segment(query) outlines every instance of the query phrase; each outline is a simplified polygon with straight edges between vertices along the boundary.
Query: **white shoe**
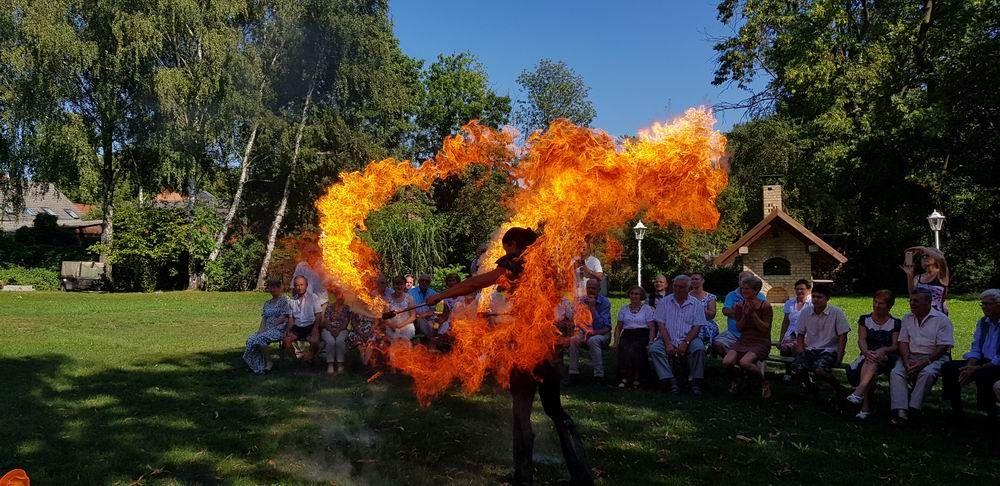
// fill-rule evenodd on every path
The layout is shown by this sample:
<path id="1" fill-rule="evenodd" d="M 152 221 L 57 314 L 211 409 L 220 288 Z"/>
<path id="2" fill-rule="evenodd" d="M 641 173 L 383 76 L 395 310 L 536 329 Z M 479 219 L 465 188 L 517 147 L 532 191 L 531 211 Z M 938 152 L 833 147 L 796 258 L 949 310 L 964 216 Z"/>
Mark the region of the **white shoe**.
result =
<path id="1" fill-rule="evenodd" d="M 870 416 L 870 412 L 866 411 L 860 411 L 856 414 L 855 418 L 859 420 L 865 420 Z"/>
<path id="2" fill-rule="evenodd" d="M 860 396 L 855 393 L 851 393 L 846 399 L 850 402 L 856 405 L 860 405 L 863 403 L 864 397 Z"/>

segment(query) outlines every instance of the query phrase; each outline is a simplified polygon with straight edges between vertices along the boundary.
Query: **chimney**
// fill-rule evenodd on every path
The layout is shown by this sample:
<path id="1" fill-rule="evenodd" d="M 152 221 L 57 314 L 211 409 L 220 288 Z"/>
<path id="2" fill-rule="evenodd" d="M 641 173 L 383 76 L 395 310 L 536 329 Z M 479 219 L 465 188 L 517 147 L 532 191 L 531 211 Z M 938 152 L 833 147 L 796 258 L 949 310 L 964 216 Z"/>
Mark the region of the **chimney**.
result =
<path id="1" fill-rule="evenodd" d="M 763 188 L 763 216 L 765 217 L 769 215 L 772 211 L 777 210 L 783 211 L 781 185 L 765 185 Z"/>

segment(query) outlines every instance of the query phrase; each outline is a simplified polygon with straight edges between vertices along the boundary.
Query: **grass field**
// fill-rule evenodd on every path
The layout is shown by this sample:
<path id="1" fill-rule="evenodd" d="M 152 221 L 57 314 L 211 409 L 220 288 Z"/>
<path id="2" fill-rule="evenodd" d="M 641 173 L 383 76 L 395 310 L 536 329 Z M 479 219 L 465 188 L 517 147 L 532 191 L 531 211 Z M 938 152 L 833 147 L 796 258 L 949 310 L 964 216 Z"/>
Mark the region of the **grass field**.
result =
<path id="1" fill-rule="evenodd" d="M 474 397 L 452 393 L 421 409 L 415 402 L 406 377 L 388 374 L 369 384 L 360 373 L 332 377 L 288 365 L 266 377 L 251 376 L 239 361 L 244 339 L 256 328 L 262 293 L 69 294 L 39 293 L 0 293 L 0 431 L 0 471 L 23 466 L 37 484 L 497 484 L 510 467 L 510 401 L 504 392 L 489 386 Z M 673 397 L 651 391 L 620 391 L 588 382 L 564 391 L 564 404 L 578 423 L 601 484 L 745 485 L 786 484 L 1000 484 L 1000 461 L 987 455 L 980 414 L 960 429 L 949 427 L 937 391 L 931 396 L 924 423 L 900 431 L 885 425 L 886 392 L 880 388 L 875 422 L 860 426 L 830 402 L 830 394 L 805 400 L 795 388 L 778 383 L 774 401 L 764 402 L 754 396 L 728 397 L 716 362 L 710 366 L 705 398 Z M 565 476 L 557 441 L 539 405 L 535 415 L 539 483 L 553 483 Z M 958 349 L 967 349 L 978 310 L 975 301 L 952 301 Z M 869 308 L 868 298 L 837 298 L 852 320 Z M 903 314 L 907 303 L 899 302 L 895 314 Z"/>

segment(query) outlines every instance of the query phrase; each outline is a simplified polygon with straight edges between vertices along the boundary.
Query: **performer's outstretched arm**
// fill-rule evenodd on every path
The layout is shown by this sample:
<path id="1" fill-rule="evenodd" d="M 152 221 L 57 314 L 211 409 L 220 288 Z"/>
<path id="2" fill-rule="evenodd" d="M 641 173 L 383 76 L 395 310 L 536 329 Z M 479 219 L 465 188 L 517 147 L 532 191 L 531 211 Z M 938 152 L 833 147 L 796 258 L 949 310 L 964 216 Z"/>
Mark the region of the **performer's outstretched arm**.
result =
<path id="1" fill-rule="evenodd" d="M 431 306 L 435 305 L 443 299 L 465 295 L 475 292 L 495 284 L 499 278 L 507 273 L 506 269 L 499 267 L 491 271 L 470 277 L 439 293 L 427 297 L 426 303 Z"/>

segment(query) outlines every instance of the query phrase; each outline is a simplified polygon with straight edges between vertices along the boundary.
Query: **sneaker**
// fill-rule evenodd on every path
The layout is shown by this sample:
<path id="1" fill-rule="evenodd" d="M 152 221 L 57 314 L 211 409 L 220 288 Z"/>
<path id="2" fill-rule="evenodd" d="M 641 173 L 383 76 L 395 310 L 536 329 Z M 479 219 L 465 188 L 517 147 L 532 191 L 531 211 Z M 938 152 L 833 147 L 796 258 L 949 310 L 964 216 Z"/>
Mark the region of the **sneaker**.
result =
<path id="1" fill-rule="evenodd" d="M 860 396 L 855 393 L 852 393 L 846 397 L 846 400 L 851 403 L 856 405 L 860 405 L 862 404 L 864 399 L 863 396 Z"/>
<path id="2" fill-rule="evenodd" d="M 866 411 L 860 411 L 856 414 L 855 418 L 860 421 L 864 421 L 867 420 L 870 415 L 870 412 Z"/>
<path id="3" fill-rule="evenodd" d="M 691 395 L 694 397 L 700 397 L 704 394 L 699 384 L 692 384 L 691 387 Z"/>

